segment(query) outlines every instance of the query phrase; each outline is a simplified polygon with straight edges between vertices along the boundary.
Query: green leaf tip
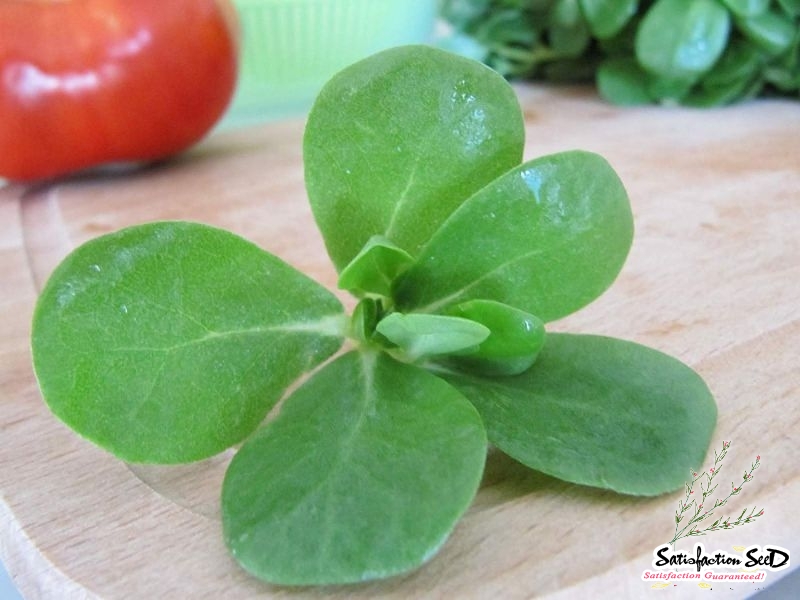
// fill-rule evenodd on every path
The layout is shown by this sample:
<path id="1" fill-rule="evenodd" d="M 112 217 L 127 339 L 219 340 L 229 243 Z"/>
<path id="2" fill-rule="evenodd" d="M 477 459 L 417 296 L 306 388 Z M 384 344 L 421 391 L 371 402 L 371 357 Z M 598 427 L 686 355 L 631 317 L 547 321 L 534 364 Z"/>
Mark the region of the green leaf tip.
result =
<path id="1" fill-rule="evenodd" d="M 338 282 L 338 287 L 349 291 L 357 295 L 374 294 L 388 297 L 391 293 L 392 282 L 412 264 L 414 259 L 406 252 L 383 236 L 375 235 L 370 238 L 365 246 L 353 260 L 342 270 Z"/>

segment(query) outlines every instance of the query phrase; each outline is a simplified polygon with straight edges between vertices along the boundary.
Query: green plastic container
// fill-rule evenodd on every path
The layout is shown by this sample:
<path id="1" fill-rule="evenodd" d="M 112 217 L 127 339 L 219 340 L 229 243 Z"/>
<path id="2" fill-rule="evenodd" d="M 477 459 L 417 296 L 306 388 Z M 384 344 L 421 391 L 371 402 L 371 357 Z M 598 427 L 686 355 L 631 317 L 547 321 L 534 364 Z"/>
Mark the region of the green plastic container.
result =
<path id="1" fill-rule="evenodd" d="M 438 0 L 233 0 L 240 17 L 242 40 L 239 84 L 227 119 L 229 123 L 237 124 L 303 114 L 310 106 L 321 87 L 332 75 L 349 64 L 383 49 L 399 45 L 429 42 L 435 26 Z"/>

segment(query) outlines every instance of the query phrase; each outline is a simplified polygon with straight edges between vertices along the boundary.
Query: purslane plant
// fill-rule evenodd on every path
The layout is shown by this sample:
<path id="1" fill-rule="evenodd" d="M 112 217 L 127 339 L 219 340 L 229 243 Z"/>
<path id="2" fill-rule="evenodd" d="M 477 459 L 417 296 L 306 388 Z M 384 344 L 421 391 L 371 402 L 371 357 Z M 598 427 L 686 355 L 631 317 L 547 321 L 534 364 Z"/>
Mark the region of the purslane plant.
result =
<path id="1" fill-rule="evenodd" d="M 32 337 L 34 367 L 43 396 L 54 413 L 80 434 L 127 461 L 177 463 L 202 459 L 242 442 L 228 468 L 222 490 L 222 520 L 226 544 L 242 566 L 257 577 L 279 584 L 338 584 L 384 577 L 414 569 L 434 555 L 470 504 L 481 481 L 488 442 L 528 466 L 567 481 L 638 495 L 656 495 L 682 487 L 685 470 L 702 464 L 716 417 L 716 405 L 701 377 L 678 360 L 632 342 L 600 336 L 545 332 L 545 324 L 580 309 L 602 293 L 619 274 L 633 238 L 632 215 L 623 185 L 604 158 L 574 150 L 521 163 L 524 133 L 522 113 L 512 90 L 499 75 L 479 63 L 425 46 L 387 50 L 341 71 L 323 88 L 309 115 L 303 142 L 306 184 L 313 211 L 341 285 L 360 299 L 350 318 L 332 293 L 275 257 L 230 232 L 190 222 L 162 222 L 139 225 L 89 241 L 69 255 L 50 277 L 36 306 Z M 262 422 L 290 385 L 306 373 L 308 379 L 286 398 L 274 417 Z"/>
<path id="2" fill-rule="evenodd" d="M 735 103 L 758 95 L 779 94 L 797 98 L 800 87 L 800 0 L 445 0 L 441 4 L 442 17 L 452 25 L 456 33 L 442 43 L 484 61 L 506 77 L 556 81 L 595 80 L 601 96 L 616 104 L 678 103 L 696 106 L 714 106 Z"/>

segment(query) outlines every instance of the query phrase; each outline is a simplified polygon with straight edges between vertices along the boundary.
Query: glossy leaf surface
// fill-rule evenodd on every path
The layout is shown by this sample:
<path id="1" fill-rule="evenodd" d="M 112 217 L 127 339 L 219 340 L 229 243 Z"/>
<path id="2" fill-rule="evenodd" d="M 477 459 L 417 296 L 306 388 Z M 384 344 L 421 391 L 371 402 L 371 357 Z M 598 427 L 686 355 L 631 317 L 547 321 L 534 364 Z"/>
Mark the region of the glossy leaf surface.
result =
<path id="1" fill-rule="evenodd" d="M 444 377 L 475 404 L 484 420 L 490 441 L 512 457 L 528 466 L 558 478 L 580 484 L 606 488 L 626 494 L 656 495 L 682 487 L 690 469 L 701 466 L 716 420 L 716 406 L 706 384 L 692 369 L 675 359 L 652 349 L 627 341 L 597 336 L 549 333 L 540 356 L 531 369 L 516 377 L 490 378 L 453 374 Z"/>
<path id="2" fill-rule="evenodd" d="M 232 233 L 197 224 L 168 222 L 136 226 L 92 240 L 74 251 L 52 274 L 36 306 L 32 337 L 34 367 L 45 400 L 56 415 L 82 435 L 127 461 L 169 463 L 186 462 L 211 456 L 237 443 L 254 430 L 291 381 L 335 352 L 342 343 L 343 316 L 341 304 L 322 287 L 273 256 Z"/>
<path id="3" fill-rule="evenodd" d="M 528 369 L 534 362 L 544 344 L 545 338 L 544 324 L 538 317 L 504 304 L 486 300 L 471 300 L 456 306 L 449 310 L 449 314 L 467 319 L 482 324 L 490 330 L 489 336 L 480 343 L 476 351 L 466 356 L 453 358 L 454 362 L 471 371 L 485 375 L 507 375 L 518 374 Z"/>
<path id="4" fill-rule="evenodd" d="M 669 79 L 684 79 L 698 76 L 709 69 L 724 51 L 730 30 L 730 14 L 718 0 L 658 0 L 646 14 L 638 29 L 636 39 L 636 57 L 645 69 L 661 77 Z"/>
<path id="5" fill-rule="evenodd" d="M 441 312 L 449 306 L 473 299 L 495 300 L 538 316 L 546 322 L 574 312 L 601 294 L 618 275 L 630 247 L 633 231 L 632 216 L 626 192 L 615 172 L 602 157 L 588 152 L 572 151 L 543 157 L 524 164 L 497 179 L 462 205 L 424 247 L 414 266 L 398 279 L 395 297 L 400 311 Z"/>
<path id="6" fill-rule="evenodd" d="M 293 585 L 349 583 L 393 575 L 421 565 L 437 551 L 471 501 L 481 479 L 487 442 L 479 415 L 467 400 L 448 384 L 421 369 L 394 361 L 385 355 L 349 353 L 323 368 L 288 399 L 277 418 L 244 444 L 231 463 L 223 487 L 222 503 L 225 540 L 235 557 L 247 571 L 270 582 Z"/>
<path id="7" fill-rule="evenodd" d="M 478 63 L 430 47 L 414 46 L 391 49 L 373 56 L 343 70 L 326 84 L 311 110 L 304 137 L 305 178 L 312 209 L 337 271 L 349 263 L 373 235 L 383 235 L 415 257 L 422 245 L 458 205 L 483 186 L 521 161 L 524 133 L 522 116 L 514 91 L 497 73 Z"/>

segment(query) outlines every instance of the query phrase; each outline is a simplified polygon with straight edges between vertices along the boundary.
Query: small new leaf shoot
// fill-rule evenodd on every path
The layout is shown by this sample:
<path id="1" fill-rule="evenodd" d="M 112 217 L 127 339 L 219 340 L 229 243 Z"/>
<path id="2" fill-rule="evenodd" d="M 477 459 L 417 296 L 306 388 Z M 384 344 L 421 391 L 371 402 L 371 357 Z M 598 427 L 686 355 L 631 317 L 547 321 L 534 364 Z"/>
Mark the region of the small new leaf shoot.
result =
<path id="1" fill-rule="evenodd" d="M 338 282 L 338 287 L 358 295 L 373 294 L 388 297 L 391 293 L 392 282 L 413 263 L 414 259 L 406 252 L 383 236 L 376 235 L 370 238 L 368 242 L 355 258 L 342 270 Z"/>
<path id="2" fill-rule="evenodd" d="M 485 326 L 469 319 L 440 315 L 418 314 L 403 314 L 395 312 L 389 315 L 378 323 L 376 331 L 401 350 L 407 359 L 412 362 L 436 356 L 474 353 L 480 344 L 490 336 L 490 330 Z"/>

